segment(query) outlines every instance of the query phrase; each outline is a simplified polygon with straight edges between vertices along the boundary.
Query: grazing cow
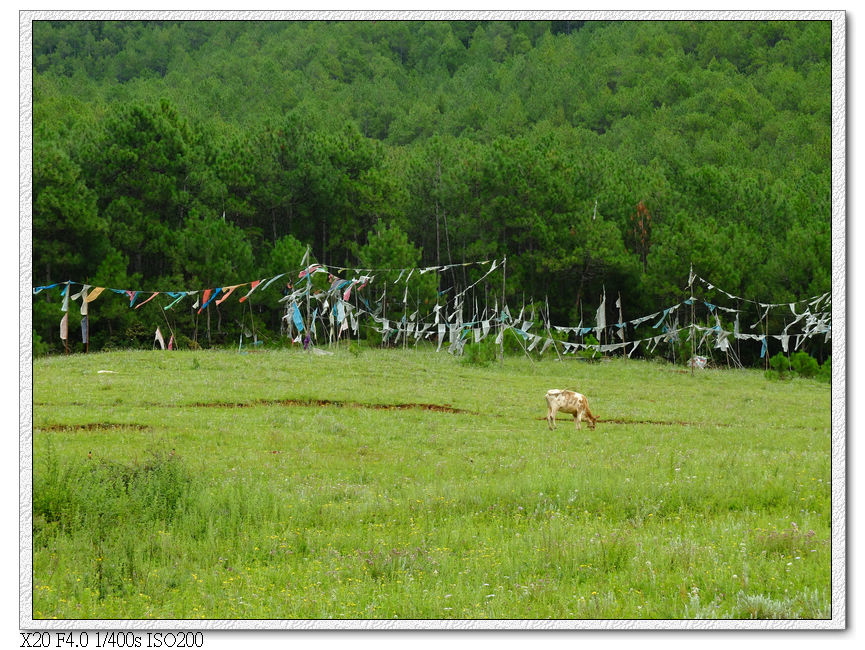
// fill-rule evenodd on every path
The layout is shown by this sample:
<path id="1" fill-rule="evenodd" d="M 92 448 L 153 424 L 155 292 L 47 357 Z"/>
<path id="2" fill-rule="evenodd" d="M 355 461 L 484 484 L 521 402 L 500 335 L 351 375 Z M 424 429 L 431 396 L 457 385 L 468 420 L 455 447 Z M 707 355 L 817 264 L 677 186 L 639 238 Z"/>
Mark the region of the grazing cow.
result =
<path id="1" fill-rule="evenodd" d="M 558 411 L 573 414 L 576 429 L 581 431 L 581 422 L 584 417 L 589 422 L 590 428 L 595 429 L 596 417 L 590 412 L 586 397 L 579 393 L 569 390 L 552 389 L 546 393 L 545 398 L 548 406 L 547 419 L 550 430 L 556 429 L 555 419 Z"/>

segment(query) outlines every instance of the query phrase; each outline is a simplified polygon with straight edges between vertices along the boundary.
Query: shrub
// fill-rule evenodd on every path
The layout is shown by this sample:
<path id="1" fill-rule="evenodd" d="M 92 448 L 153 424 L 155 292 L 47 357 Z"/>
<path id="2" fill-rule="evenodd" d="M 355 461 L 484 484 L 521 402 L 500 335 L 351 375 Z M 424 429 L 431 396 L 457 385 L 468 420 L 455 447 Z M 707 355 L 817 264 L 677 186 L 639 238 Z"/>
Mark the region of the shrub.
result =
<path id="1" fill-rule="evenodd" d="M 790 361 L 784 353 L 780 352 L 770 358 L 768 363 L 770 368 L 766 373 L 766 377 L 773 379 L 782 379 L 787 378 L 791 371 Z"/>
<path id="2" fill-rule="evenodd" d="M 39 334 L 38 334 L 34 328 L 33 333 L 33 343 L 32 352 L 34 357 L 46 356 L 49 351 L 49 345 L 45 343 Z"/>
<path id="3" fill-rule="evenodd" d="M 576 353 L 578 357 L 589 360 L 601 357 L 601 353 L 595 348 L 591 348 L 580 350 Z M 588 334 L 584 339 L 584 343 L 587 345 L 598 345 L 599 343 L 598 339 L 592 334 Z"/>
<path id="4" fill-rule="evenodd" d="M 477 343 L 470 343 L 466 344 L 460 362 L 467 365 L 488 366 L 497 359 L 497 347 L 492 339 L 488 339 Z"/>
<path id="5" fill-rule="evenodd" d="M 823 381 L 827 383 L 831 383 L 831 355 L 826 360 L 820 367 L 819 371 L 816 377 L 818 380 Z"/>
<path id="6" fill-rule="evenodd" d="M 798 375 L 804 377 L 813 377 L 819 372 L 819 365 L 815 359 L 806 352 L 802 351 L 798 351 L 791 356 L 790 360 L 790 364 L 794 372 Z"/>
<path id="7" fill-rule="evenodd" d="M 781 352 L 770 358 L 768 363 L 770 368 L 765 374 L 768 379 L 783 379 L 795 376 L 806 378 L 812 378 L 822 381 L 831 382 L 831 356 L 826 361 L 822 366 L 806 352 L 799 351 L 788 357 Z"/>

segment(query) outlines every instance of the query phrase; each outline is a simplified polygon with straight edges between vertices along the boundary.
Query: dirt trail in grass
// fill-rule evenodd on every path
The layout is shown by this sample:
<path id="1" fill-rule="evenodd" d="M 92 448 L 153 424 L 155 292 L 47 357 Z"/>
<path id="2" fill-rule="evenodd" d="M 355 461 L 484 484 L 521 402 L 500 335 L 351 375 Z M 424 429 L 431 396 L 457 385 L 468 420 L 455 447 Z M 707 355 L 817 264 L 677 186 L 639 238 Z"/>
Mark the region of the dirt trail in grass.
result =
<path id="1" fill-rule="evenodd" d="M 262 406 L 310 407 L 332 407 L 383 410 L 404 410 L 417 409 L 443 413 L 481 415 L 477 412 L 453 407 L 449 404 L 413 403 L 402 403 L 388 404 L 319 399 L 282 399 L 280 400 L 258 400 L 251 402 L 211 402 L 195 403 L 190 405 L 178 404 L 167 405 L 163 404 L 153 405 L 186 408 L 252 408 Z M 35 428 L 48 431 L 105 430 L 124 428 L 143 430 L 151 427 L 135 424 L 100 423 L 88 423 L 72 425 L 42 425 Z M 677 420 L 673 421 L 617 418 L 600 419 L 596 421 L 601 424 L 624 424 L 674 426 L 697 426 L 702 423 Z M 571 421 L 570 418 L 557 418 L 558 421 Z M 535 420 L 547 420 L 543 415 Z M 731 426 L 721 423 L 714 423 L 718 426 Z M 495 416 L 499 414 L 486 414 Z"/>
<path id="2" fill-rule="evenodd" d="M 110 430 L 125 429 L 144 430 L 152 428 L 146 425 L 136 424 L 106 423 L 85 423 L 83 424 L 63 424 L 39 425 L 34 428 L 45 431 L 91 431 Z"/>
<path id="3" fill-rule="evenodd" d="M 366 408 L 380 410 L 399 410 L 418 409 L 448 413 L 474 413 L 467 410 L 455 408 L 448 404 L 408 403 L 387 404 L 367 403 L 321 399 L 284 399 L 280 400 L 258 400 L 251 402 L 217 402 L 192 404 L 191 407 L 202 408 L 242 408 L 264 406 L 292 406 L 309 407 L 314 406 L 329 407 Z"/>
<path id="4" fill-rule="evenodd" d="M 642 425 L 646 424 L 668 426 L 700 426 L 706 423 L 684 421 L 680 420 L 671 421 L 636 419 L 625 419 L 617 418 L 605 419 L 597 418 L 596 422 L 600 424 L 633 424 Z M 571 422 L 573 418 L 557 418 L 557 421 L 564 422 L 564 421 Z M 732 426 L 732 425 L 716 422 L 713 426 Z M 537 417 L 536 420 L 546 420 L 546 417 Z"/>

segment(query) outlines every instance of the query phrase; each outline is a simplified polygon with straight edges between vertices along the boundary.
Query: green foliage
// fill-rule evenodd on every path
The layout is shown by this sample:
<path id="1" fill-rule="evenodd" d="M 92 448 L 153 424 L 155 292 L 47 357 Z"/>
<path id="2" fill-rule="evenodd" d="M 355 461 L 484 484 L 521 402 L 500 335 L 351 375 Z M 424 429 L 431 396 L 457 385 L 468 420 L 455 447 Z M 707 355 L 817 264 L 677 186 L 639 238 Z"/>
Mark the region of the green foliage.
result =
<path id="1" fill-rule="evenodd" d="M 376 287 L 385 287 L 384 291 L 388 291 L 387 300 L 387 314 L 395 320 L 400 318 L 406 313 L 401 308 L 404 298 L 411 297 L 409 304 L 432 305 L 436 299 L 436 276 L 432 274 L 424 274 L 414 273 L 407 281 L 400 269 L 419 267 L 421 259 L 421 252 L 408 238 L 407 234 L 394 222 L 387 224 L 378 220 L 374 230 L 368 234 L 367 242 L 358 252 L 360 267 L 372 269 L 371 273 L 376 275 Z"/>
<path id="2" fill-rule="evenodd" d="M 454 357 L 420 347 L 416 350 L 371 350 L 360 354 L 310 355 L 297 348 L 242 355 L 224 350 L 166 353 L 126 351 L 68 358 L 56 355 L 34 360 L 33 461 L 33 616 L 37 619 L 195 619 L 477 619 L 676 619 L 781 616 L 788 619 L 827 618 L 832 602 L 832 469 L 830 387 L 813 381 L 767 382 L 757 370 L 708 369 L 692 376 L 647 363 L 618 359 L 603 364 L 530 362 L 522 353 L 484 367 L 460 364 Z M 544 391 L 570 387 L 586 394 L 599 426 L 577 432 L 571 419 L 561 413 L 556 431 L 546 429 Z"/>
<path id="3" fill-rule="evenodd" d="M 91 553 L 87 560 L 94 569 L 93 587 L 101 600 L 111 595 L 122 596 L 130 592 L 130 583 L 138 574 L 147 552 L 142 546 L 153 546 L 144 540 L 151 539 L 154 530 L 167 528 L 188 506 L 195 494 L 192 475 L 172 451 L 153 450 L 145 462 L 122 463 L 92 457 L 92 452 L 79 459 L 60 462 L 53 456 L 53 448 L 49 445 L 45 461 L 48 471 L 39 475 L 34 482 L 33 517 L 33 536 L 36 544 L 42 544 L 58 532 L 73 538 L 88 537 L 91 541 Z"/>
<path id="4" fill-rule="evenodd" d="M 60 142 L 43 127 L 35 130 L 33 161 L 33 236 L 35 241 L 33 265 L 36 277 L 44 278 L 46 282 L 73 280 L 83 276 L 91 269 L 94 260 L 99 260 L 105 253 L 109 222 L 97 209 L 97 193 L 89 187 L 79 167 L 71 158 Z"/>
<path id="5" fill-rule="evenodd" d="M 819 365 L 817 361 L 806 352 L 802 351 L 797 351 L 790 356 L 790 364 L 791 368 L 797 375 L 808 378 L 814 377 L 819 372 Z"/>
<path id="6" fill-rule="evenodd" d="M 832 376 L 831 367 L 831 356 L 829 356 L 824 363 L 820 365 L 819 371 L 816 376 L 820 381 L 827 383 L 831 383 Z"/>
<path id="7" fill-rule="evenodd" d="M 769 370 L 765 372 L 767 377 L 771 379 L 783 379 L 795 376 L 806 378 L 810 378 L 829 383 L 831 382 L 831 356 L 822 365 L 805 351 L 800 350 L 788 356 L 780 352 L 769 359 Z"/>
<path id="8" fill-rule="evenodd" d="M 287 235 L 278 239 L 273 246 L 270 253 L 270 262 L 267 268 L 268 275 L 275 275 L 292 271 L 297 271 L 301 269 L 303 260 L 307 250 L 307 246 L 295 238 L 291 235 Z M 308 266 L 315 263 L 315 258 L 312 255 L 307 261 Z"/>
<path id="9" fill-rule="evenodd" d="M 33 329 L 32 348 L 33 358 L 47 355 L 50 349 L 49 345 L 43 341 L 40 335 Z"/>
<path id="10" fill-rule="evenodd" d="M 576 355 L 580 358 L 588 360 L 594 360 L 603 355 L 595 348 L 587 348 L 576 351 Z M 589 333 L 583 338 L 583 343 L 590 346 L 596 346 L 600 343 L 593 334 Z"/>
<path id="11" fill-rule="evenodd" d="M 548 297 L 553 322 L 564 323 L 582 307 L 587 314 L 604 288 L 617 287 L 632 314 L 649 313 L 679 296 L 690 266 L 728 292 L 772 303 L 824 293 L 830 287 L 831 54 L 829 21 L 38 21 L 34 22 L 33 281 L 98 280 L 119 289 L 197 289 L 267 277 L 294 267 L 307 243 L 315 260 L 329 266 L 432 266 L 508 256 L 508 296 Z M 123 313 L 121 300 L 107 296 L 94 306 L 92 348 L 118 343 L 132 319 L 144 318 L 149 329 L 165 320 L 147 309 Z M 416 302 L 431 310 L 438 292 L 472 283 L 471 271 L 452 270 L 438 278 L 413 276 L 408 287 Z M 227 303 L 215 314 L 215 337 L 236 340 L 240 309 Z M 34 329 L 50 347 L 56 346 L 54 311 L 34 309 Z M 176 331 L 196 340 L 195 314 L 174 312 Z M 279 330 L 279 305 L 265 297 L 261 316 L 271 331 Z M 389 308 L 401 300 L 386 273 Z"/>
<path id="12" fill-rule="evenodd" d="M 770 370 L 767 371 L 767 377 L 772 378 L 777 378 L 782 379 L 786 378 L 791 371 L 791 367 L 790 360 L 787 355 L 782 352 L 780 352 L 769 359 L 768 363 Z"/>
<path id="13" fill-rule="evenodd" d="M 473 366 L 486 367 L 497 360 L 500 352 L 492 339 L 488 338 L 476 343 L 472 342 L 465 345 L 460 360 L 462 364 Z"/>
<path id="14" fill-rule="evenodd" d="M 251 245 L 237 226 L 217 217 L 206 217 L 192 216 L 187 220 L 183 230 L 180 234 L 179 250 L 183 251 L 183 265 L 186 277 L 190 278 L 196 287 L 206 288 L 215 288 L 248 280 L 253 272 L 253 254 Z"/>

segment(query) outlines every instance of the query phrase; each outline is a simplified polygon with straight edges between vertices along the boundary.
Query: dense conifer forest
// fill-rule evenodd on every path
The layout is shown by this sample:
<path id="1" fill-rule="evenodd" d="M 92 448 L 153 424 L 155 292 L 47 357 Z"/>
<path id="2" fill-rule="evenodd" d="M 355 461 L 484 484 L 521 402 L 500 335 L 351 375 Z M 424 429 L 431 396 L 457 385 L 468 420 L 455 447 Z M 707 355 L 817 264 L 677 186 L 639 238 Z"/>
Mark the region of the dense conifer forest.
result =
<path id="1" fill-rule="evenodd" d="M 831 286 L 831 26 L 829 22 L 721 21 L 558 22 L 314 21 L 64 21 L 33 23 L 33 284 L 72 282 L 134 290 L 198 289 L 241 283 L 296 269 L 308 245 L 314 260 L 325 265 L 385 268 L 450 264 L 507 257 L 507 293 L 511 303 L 548 300 L 553 322 L 573 325 L 596 310 L 602 293 L 618 293 L 631 316 L 652 312 L 680 298 L 691 269 L 733 295 L 777 304 L 825 293 Z M 94 304 L 91 349 L 150 342 L 163 310 L 134 310 L 114 296 Z M 57 351 L 58 294 L 34 295 L 34 328 L 38 344 Z M 243 306 L 226 302 L 214 316 L 212 341 L 236 341 Z M 279 331 L 278 292 L 256 304 L 261 330 Z M 417 294 L 467 285 L 478 278 L 466 273 L 440 277 L 441 286 L 417 285 Z"/>

